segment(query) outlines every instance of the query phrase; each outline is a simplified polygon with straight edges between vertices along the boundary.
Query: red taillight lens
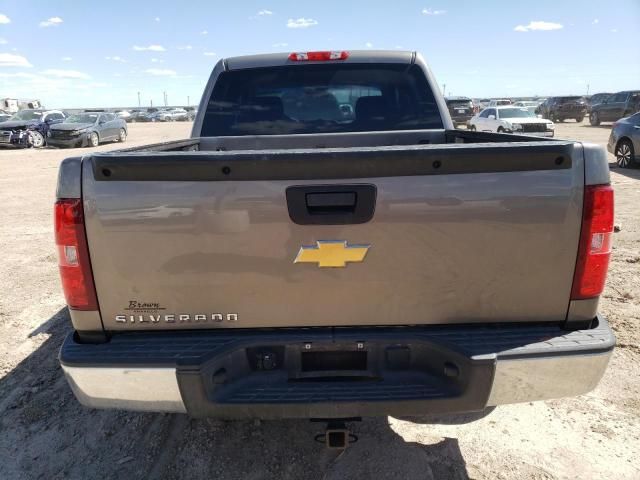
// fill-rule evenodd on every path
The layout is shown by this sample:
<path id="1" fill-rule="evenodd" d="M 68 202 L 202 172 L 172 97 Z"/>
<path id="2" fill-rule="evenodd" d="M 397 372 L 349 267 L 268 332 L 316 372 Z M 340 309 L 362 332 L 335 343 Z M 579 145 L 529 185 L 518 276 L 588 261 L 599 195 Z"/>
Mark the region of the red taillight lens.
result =
<path id="1" fill-rule="evenodd" d="M 583 212 L 583 217 L 577 262 L 573 282 L 571 300 L 594 298 L 598 296 L 603 292 L 610 256 L 612 243 L 614 216 L 614 194 L 611 185 L 586 186 L 584 195 Z"/>
<path id="2" fill-rule="evenodd" d="M 59 266 L 63 289 L 67 303 L 70 308 L 78 310 L 97 310 L 97 302 L 84 227 L 84 217 L 81 199 L 62 199 L 55 202 L 55 238 L 59 256 Z"/>
<path id="3" fill-rule="evenodd" d="M 345 51 L 313 51 L 311 52 L 294 52 L 289 55 L 288 58 L 291 61 L 320 61 L 343 60 L 347 59 L 349 57 L 349 53 Z"/>

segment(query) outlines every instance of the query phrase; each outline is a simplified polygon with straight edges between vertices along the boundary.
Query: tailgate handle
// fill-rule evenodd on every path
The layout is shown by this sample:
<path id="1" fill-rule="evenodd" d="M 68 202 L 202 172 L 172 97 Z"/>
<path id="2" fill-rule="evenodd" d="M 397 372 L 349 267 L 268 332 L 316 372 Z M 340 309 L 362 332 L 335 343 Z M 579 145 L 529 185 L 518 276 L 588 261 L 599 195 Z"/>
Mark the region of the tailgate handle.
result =
<path id="1" fill-rule="evenodd" d="M 355 209 L 357 196 L 356 192 L 328 192 L 326 193 L 310 193 L 306 194 L 306 202 L 307 208 L 310 214 L 341 213 L 353 212 Z"/>
<path id="2" fill-rule="evenodd" d="M 302 225 L 333 225 L 356 224 L 368 222 L 373 217 L 376 201 L 376 186 L 369 184 L 354 184 L 338 185 L 315 185 L 293 186 L 286 188 L 286 194 L 287 204 L 290 218 L 294 223 Z"/>

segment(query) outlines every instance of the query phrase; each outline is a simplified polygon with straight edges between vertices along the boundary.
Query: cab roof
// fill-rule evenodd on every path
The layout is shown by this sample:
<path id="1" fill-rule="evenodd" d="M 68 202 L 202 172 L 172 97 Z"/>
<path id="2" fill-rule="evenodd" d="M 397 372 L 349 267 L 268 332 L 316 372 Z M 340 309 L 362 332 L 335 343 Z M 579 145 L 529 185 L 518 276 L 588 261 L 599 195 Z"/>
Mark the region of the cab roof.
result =
<path id="1" fill-rule="evenodd" d="M 335 63 L 398 63 L 410 64 L 414 63 L 416 53 L 411 51 L 385 50 L 338 50 L 348 52 L 348 57 L 343 60 L 313 61 L 290 61 L 288 56 L 292 53 L 304 53 L 304 50 L 286 52 L 230 57 L 222 60 L 226 70 L 236 70 L 254 68 L 275 67 L 279 66 Z"/>

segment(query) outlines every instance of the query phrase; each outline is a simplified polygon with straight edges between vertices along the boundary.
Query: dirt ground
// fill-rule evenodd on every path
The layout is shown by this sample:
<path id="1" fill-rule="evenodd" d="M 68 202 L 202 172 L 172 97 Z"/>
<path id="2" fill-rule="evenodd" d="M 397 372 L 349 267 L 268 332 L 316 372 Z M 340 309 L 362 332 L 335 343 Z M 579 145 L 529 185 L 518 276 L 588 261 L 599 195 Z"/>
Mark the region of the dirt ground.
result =
<path id="1" fill-rule="evenodd" d="M 593 393 L 575 398 L 500 407 L 474 423 L 451 425 L 451 418 L 433 419 L 437 424 L 416 423 L 392 418 L 368 419 L 353 426 L 361 440 L 342 454 L 326 450 L 311 439 L 321 426 L 305 421 L 252 421 L 230 422 L 190 419 L 184 415 L 89 410 L 79 406 L 67 385 L 57 362 L 57 352 L 65 335 L 72 329 L 59 284 L 52 234 L 52 209 L 58 164 L 62 159 L 88 150 L 0 150 L 0 204 L 4 209 L 0 229 L 0 479 L 199 478 L 277 479 L 281 478 L 506 479 L 607 478 L 640 479 L 640 374 L 640 169 L 626 171 L 612 167 L 612 179 L 616 193 L 616 220 L 623 230 L 617 233 L 607 288 L 600 306 L 616 331 L 618 344 L 604 379 Z M 187 137 L 191 124 L 166 124 L 132 124 L 127 146 Z M 606 144 L 610 126 L 596 127 L 568 122 L 557 126 L 558 136 Z M 101 150 L 120 148 L 120 143 L 97 147 Z"/>

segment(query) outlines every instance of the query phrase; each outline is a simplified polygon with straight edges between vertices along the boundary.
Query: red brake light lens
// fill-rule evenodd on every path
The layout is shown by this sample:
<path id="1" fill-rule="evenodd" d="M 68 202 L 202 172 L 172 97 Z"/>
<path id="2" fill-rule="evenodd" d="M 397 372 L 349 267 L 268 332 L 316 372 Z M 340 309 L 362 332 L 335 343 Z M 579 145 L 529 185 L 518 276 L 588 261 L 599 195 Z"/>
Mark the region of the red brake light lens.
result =
<path id="1" fill-rule="evenodd" d="M 583 216 L 578 255 L 574 277 L 571 298 L 572 300 L 593 298 L 599 296 L 604 288 L 612 246 L 614 215 L 614 194 L 611 185 L 586 186 L 584 195 Z"/>
<path id="2" fill-rule="evenodd" d="M 288 58 L 291 61 L 321 61 L 344 60 L 349 57 L 349 53 L 345 51 L 314 51 L 310 52 L 294 52 L 289 55 Z"/>
<path id="3" fill-rule="evenodd" d="M 55 202 L 55 238 L 59 256 L 59 266 L 63 289 L 67 303 L 70 308 L 78 310 L 97 310 L 97 301 L 86 240 L 82 202 L 80 199 L 62 199 Z"/>

